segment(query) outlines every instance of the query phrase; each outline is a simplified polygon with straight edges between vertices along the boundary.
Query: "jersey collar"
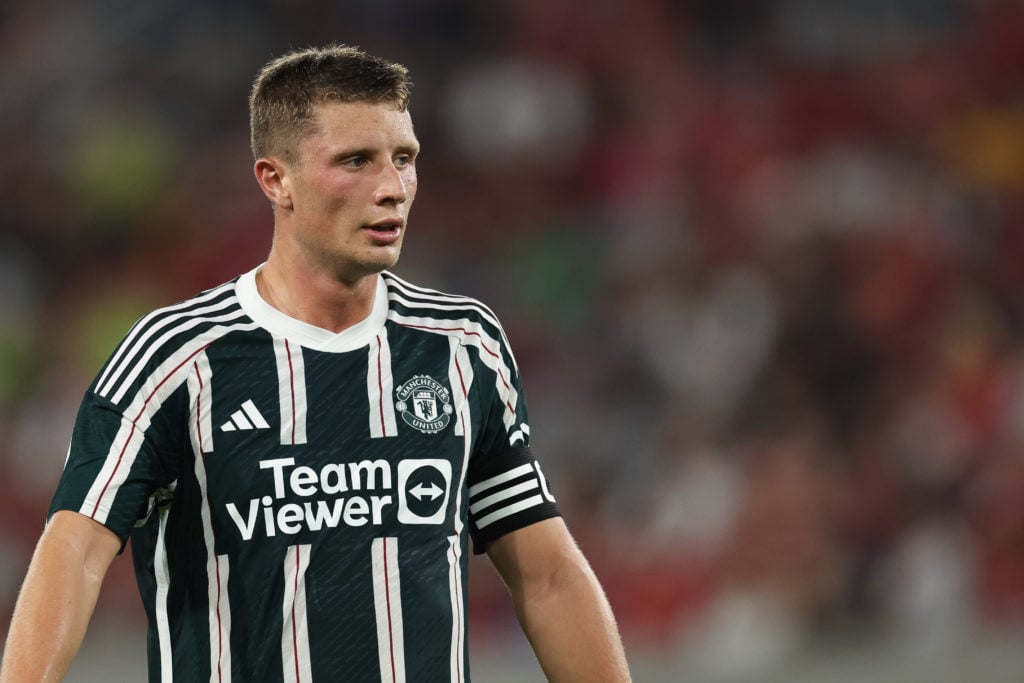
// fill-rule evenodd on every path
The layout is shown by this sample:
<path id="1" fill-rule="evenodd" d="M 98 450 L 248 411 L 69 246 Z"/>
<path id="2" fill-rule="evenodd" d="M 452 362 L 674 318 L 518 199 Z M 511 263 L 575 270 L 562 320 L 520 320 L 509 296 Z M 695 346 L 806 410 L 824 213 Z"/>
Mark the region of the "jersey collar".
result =
<path id="1" fill-rule="evenodd" d="M 270 305 L 259 295 L 256 284 L 256 275 L 264 264 L 240 276 L 236 285 L 236 291 L 241 307 L 255 322 L 275 336 L 292 340 L 307 348 L 328 352 L 345 352 L 365 347 L 379 332 L 386 322 L 388 307 L 387 287 L 382 276 L 378 278 L 373 306 L 367 318 L 339 333 L 335 333 L 288 316 Z"/>

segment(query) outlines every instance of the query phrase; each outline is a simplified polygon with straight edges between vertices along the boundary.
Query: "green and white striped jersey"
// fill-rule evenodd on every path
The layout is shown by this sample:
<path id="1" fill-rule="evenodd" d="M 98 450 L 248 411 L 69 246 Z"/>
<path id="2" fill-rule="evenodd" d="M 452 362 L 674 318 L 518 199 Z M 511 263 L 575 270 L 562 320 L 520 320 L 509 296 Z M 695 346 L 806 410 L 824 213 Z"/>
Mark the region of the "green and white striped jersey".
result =
<path id="1" fill-rule="evenodd" d="M 466 639 L 466 573 L 470 535 L 477 551 L 501 535 L 559 513 L 538 464 L 530 453 L 527 414 L 516 364 L 502 329 L 491 311 L 475 300 L 414 287 L 390 273 L 381 274 L 371 315 L 337 335 L 290 318 L 265 303 L 256 292 L 255 270 L 182 303 L 157 310 L 136 322 L 89 389 L 80 409 L 67 462 L 50 511 L 74 510 L 101 522 L 131 544 L 139 586 L 149 621 L 149 678 L 154 681 L 469 681 Z"/>

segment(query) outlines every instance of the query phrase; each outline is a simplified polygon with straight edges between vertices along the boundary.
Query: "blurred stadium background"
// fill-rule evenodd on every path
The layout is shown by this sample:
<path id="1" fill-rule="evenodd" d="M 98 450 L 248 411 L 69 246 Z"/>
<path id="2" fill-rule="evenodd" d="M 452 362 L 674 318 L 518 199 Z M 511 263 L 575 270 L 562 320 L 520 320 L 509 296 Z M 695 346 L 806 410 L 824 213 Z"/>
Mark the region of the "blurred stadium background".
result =
<path id="1" fill-rule="evenodd" d="M 261 261 L 269 246 L 271 215 L 251 175 L 245 96 L 256 69 L 289 48 L 331 41 L 352 43 L 407 64 L 415 75 L 414 116 L 423 146 L 420 192 L 399 273 L 422 284 L 482 297 L 503 319 L 525 377 L 536 444 L 564 511 L 616 608 L 637 681 L 1007 681 L 1024 679 L 1024 261 L 1024 3 L 998 0 L 501 0 L 354 0 L 347 2 L 244 0 L 33 0 L 0 6 L 0 183 L 7 198 L 0 231 L 0 610 L 9 614 L 61 466 L 79 398 L 112 347 L 139 314 L 225 280 Z M 144 621 L 126 556 L 112 568 L 74 681 L 142 680 Z M 541 679 L 493 569 L 474 559 L 472 613 L 474 671 L 482 682 Z"/>

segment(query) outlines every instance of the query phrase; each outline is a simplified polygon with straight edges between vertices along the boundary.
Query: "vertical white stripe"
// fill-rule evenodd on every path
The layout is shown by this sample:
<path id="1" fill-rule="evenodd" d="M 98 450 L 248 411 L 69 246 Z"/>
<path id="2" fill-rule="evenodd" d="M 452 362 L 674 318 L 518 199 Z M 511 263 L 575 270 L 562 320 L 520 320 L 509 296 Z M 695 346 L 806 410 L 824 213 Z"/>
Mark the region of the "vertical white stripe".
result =
<path id="1" fill-rule="evenodd" d="M 158 648 L 160 655 L 160 682 L 165 683 L 173 683 L 173 667 L 171 641 L 167 609 L 167 598 L 170 580 L 170 575 L 165 544 L 166 540 L 167 508 L 158 510 L 159 518 L 159 524 L 154 559 L 154 572 L 156 584 L 155 611 L 156 617 Z"/>
<path id="2" fill-rule="evenodd" d="M 304 364 L 301 346 L 284 338 L 274 336 L 274 346 L 278 377 L 281 424 L 281 444 L 286 445 L 303 444 L 307 442 L 306 427 L 307 402 Z"/>
<path id="3" fill-rule="evenodd" d="M 200 517 L 207 558 L 207 586 L 211 682 L 228 683 L 231 679 L 230 628 L 230 610 L 228 598 L 228 578 L 229 568 L 227 555 L 217 556 L 208 491 L 208 484 L 205 457 L 206 434 L 202 433 L 202 420 L 195 417 L 210 412 L 209 402 L 212 373 L 204 352 L 200 353 L 189 368 L 188 385 L 193 414 L 190 432 L 194 454 L 194 470 L 200 493 Z"/>
<path id="4" fill-rule="evenodd" d="M 398 539 L 394 537 L 373 538 L 371 545 L 374 601 L 377 628 L 379 663 L 382 683 L 404 683 L 406 679 L 401 591 L 398 558 Z"/>
<path id="5" fill-rule="evenodd" d="M 312 679 L 308 632 L 307 608 L 305 582 L 305 573 L 309 566 L 311 545 L 302 544 L 289 547 L 285 556 L 283 577 L 284 581 L 282 647 L 283 679 L 286 683 L 310 683 Z"/>
<path id="6" fill-rule="evenodd" d="M 454 413 L 456 417 L 455 432 L 456 436 L 464 436 L 467 432 L 468 426 L 464 417 L 462 409 L 467 399 L 469 389 L 474 379 L 472 366 L 466 349 L 457 337 L 449 337 L 450 350 L 449 373 L 449 385 L 452 391 Z"/>
<path id="7" fill-rule="evenodd" d="M 154 406 L 152 411 L 148 410 L 140 415 L 134 422 L 126 417 L 122 419 L 121 425 L 114 439 L 101 469 L 92 484 L 79 511 L 81 514 L 91 517 L 101 523 L 105 523 L 114 499 L 120 487 L 125 481 L 144 440 L 144 434 L 151 417 L 150 412 L 154 412 L 158 406 Z"/>
<path id="8" fill-rule="evenodd" d="M 193 447 L 196 453 L 208 453 L 213 451 L 212 404 L 212 371 L 206 351 L 198 353 L 188 371 L 187 380 L 189 399 L 190 418 L 189 423 Z"/>
<path id="9" fill-rule="evenodd" d="M 449 546 L 446 553 L 449 564 L 449 590 L 452 613 L 452 630 L 450 648 L 450 659 L 451 681 L 465 681 L 464 665 L 466 648 L 465 615 L 466 602 L 463 595 L 461 538 L 463 530 L 461 507 L 466 474 L 472 446 L 473 428 L 468 401 L 468 396 L 474 377 L 466 348 L 454 336 L 450 340 L 451 357 L 449 372 L 450 385 L 452 389 L 457 431 L 463 438 L 463 460 L 458 483 L 454 488 L 456 497 L 454 509 L 454 534 L 449 537 Z"/>
<path id="10" fill-rule="evenodd" d="M 394 403 L 394 392 L 391 355 L 386 328 L 382 328 L 375 340 L 369 345 L 367 375 L 367 393 L 369 408 L 369 430 L 372 438 L 394 437 L 398 434 Z"/>
<path id="11" fill-rule="evenodd" d="M 448 537 L 448 548 L 446 554 L 449 564 L 449 591 L 452 620 L 452 629 L 450 645 L 450 668 L 452 681 L 465 681 L 464 667 L 465 639 L 465 604 L 462 587 L 461 548 L 460 535 L 456 534 Z"/>
<path id="12" fill-rule="evenodd" d="M 212 564 L 208 563 L 216 575 L 216 609 L 211 612 L 211 647 L 216 643 L 218 655 L 211 655 L 211 683 L 230 683 L 232 675 L 231 648 L 230 649 L 231 615 L 228 592 L 229 570 L 229 559 L 227 554 L 215 556 Z"/>

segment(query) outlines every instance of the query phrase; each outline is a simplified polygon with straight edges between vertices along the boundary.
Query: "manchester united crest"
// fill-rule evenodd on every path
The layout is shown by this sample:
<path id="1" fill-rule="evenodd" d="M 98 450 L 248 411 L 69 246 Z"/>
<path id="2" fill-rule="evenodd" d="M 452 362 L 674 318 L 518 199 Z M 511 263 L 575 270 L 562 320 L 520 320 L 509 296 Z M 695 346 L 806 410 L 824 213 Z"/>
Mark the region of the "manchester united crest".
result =
<path id="1" fill-rule="evenodd" d="M 426 375 L 417 375 L 396 388 L 396 409 L 408 425 L 424 433 L 438 433 L 449 424 L 453 410 L 450 393 L 441 383 Z"/>

